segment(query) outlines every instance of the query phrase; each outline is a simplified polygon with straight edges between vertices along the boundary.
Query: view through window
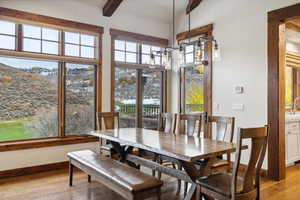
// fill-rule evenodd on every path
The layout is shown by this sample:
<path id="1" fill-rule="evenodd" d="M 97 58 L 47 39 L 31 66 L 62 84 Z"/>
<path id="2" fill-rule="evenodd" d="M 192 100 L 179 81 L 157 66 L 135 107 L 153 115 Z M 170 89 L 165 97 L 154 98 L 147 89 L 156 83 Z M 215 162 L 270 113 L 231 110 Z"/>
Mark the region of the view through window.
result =
<path id="1" fill-rule="evenodd" d="M 115 100 L 115 111 L 120 112 L 120 127 L 142 127 L 150 129 L 157 129 L 157 118 L 163 105 L 162 98 L 163 98 L 162 89 L 163 86 L 161 81 L 163 77 L 164 72 L 161 66 L 162 62 L 161 56 L 156 55 L 155 58 L 154 67 L 149 65 L 150 63 L 150 57 L 151 51 L 160 51 L 161 47 L 144 44 L 121 40 L 115 40 L 115 47 L 114 52 L 115 60 L 117 63 L 115 69 L 115 86 L 114 90 Z"/>
<path id="2" fill-rule="evenodd" d="M 0 49 L 11 52 L 16 51 L 21 51 L 31 53 L 35 53 L 29 58 L 18 57 L 17 53 L 15 57 L 0 56 L 0 141 L 67 136 L 80 135 L 95 128 L 97 67 L 99 67 L 97 59 L 97 52 L 99 52 L 97 42 L 99 39 L 97 35 L 72 32 L 34 25 L 26 24 L 20 24 L 8 21 L 0 20 Z M 50 54 L 58 56 L 54 61 Z M 94 64 L 77 64 L 78 60 L 81 63 L 96 63 Z M 69 63 L 63 61 L 68 56 Z M 77 57 L 73 62 L 72 57 Z"/>

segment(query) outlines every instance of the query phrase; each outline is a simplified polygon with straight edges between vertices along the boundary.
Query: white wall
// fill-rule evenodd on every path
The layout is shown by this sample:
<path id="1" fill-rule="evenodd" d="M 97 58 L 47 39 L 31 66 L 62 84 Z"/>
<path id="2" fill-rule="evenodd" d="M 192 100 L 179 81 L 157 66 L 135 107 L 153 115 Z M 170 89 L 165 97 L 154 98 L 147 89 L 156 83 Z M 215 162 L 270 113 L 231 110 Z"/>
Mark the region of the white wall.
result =
<path id="1" fill-rule="evenodd" d="M 96 25 L 103 26 L 105 32 L 103 36 L 103 78 L 102 82 L 103 94 L 103 111 L 110 111 L 110 47 L 111 41 L 110 39 L 109 28 L 115 28 L 119 29 L 168 39 L 169 35 L 169 25 L 164 22 L 154 20 L 140 15 L 137 17 L 132 14 L 134 13 L 122 13 L 118 10 L 111 18 L 102 17 L 102 10 L 98 7 L 91 4 L 83 3 L 79 1 L 65 0 L 43 0 L 0 0 L 0 7 L 5 7 L 55 17 Z M 60 162 L 67 159 L 66 153 L 77 149 L 90 148 L 94 150 L 95 146 L 94 142 L 89 144 L 83 144 L 46 148 L 9 152 L 0 152 L 0 171 L 5 170 L 38 165 L 56 162 Z"/>
<path id="2" fill-rule="evenodd" d="M 267 123 L 267 12 L 276 9 L 299 3 L 299 0 L 226 0 L 208 1 L 202 1 L 201 5 L 192 12 L 192 28 L 199 27 L 213 22 L 214 28 L 213 34 L 218 41 L 221 49 L 222 61 L 213 64 L 213 100 L 214 104 L 219 104 L 219 109 L 213 108 L 213 114 L 217 114 L 236 117 L 236 127 L 250 127 L 261 126 Z M 177 32 L 181 32 L 186 30 L 186 16 L 181 16 L 181 21 L 177 24 L 178 28 Z M 245 86 L 245 93 L 241 95 L 233 94 L 234 86 Z M 236 111 L 231 108 L 233 103 L 244 104 L 246 108 L 242 111 Z M 246 152 L 242 158 L 243 161 L 248 158 L 250 152 Z M 177 95 L 177 90 L 173 90 L 172 96 Z M 178 102 L 174 101 L 172 107 L 175 108 Z"/>

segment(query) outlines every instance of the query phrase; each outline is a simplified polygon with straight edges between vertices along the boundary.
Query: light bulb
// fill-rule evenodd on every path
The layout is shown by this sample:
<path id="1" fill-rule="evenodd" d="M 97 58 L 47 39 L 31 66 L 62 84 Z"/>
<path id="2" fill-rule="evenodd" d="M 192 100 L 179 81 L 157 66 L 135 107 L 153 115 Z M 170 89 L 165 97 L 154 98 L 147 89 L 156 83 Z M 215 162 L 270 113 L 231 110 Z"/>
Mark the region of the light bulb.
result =
<path id="1" fill-rule="evenodd" d="M 155 56 L 152 52 L 150 55 L 150 65 L 155 65 Z"/>
<path id="2" fill-rule="evenodd" d="M 221 61 L 221 54 L 220 49 L 217 43 L 216 42 L 213 54 L 213 60 L 216 61 Z"/>

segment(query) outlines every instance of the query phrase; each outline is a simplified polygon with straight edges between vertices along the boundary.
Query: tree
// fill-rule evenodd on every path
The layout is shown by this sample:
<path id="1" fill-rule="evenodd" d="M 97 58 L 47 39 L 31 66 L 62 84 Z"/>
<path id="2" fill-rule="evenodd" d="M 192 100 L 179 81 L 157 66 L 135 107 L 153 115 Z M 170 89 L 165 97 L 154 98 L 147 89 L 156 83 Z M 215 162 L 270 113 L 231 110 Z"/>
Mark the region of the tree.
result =
<path id="1" fill-rule="evenodd" d="M 204 91 L 202 87 L 193 80 L 192 79 L 191 87 L 187 89 L 186 99 L 186 103 L 189 105 L 191 105 L 191 111 L 198 112 L 199 112 L 203 111 L 203 107 L 197 105 L 203 105 L 204 103 Z M 195 105 L 197 106 L 192 106 Z"/>

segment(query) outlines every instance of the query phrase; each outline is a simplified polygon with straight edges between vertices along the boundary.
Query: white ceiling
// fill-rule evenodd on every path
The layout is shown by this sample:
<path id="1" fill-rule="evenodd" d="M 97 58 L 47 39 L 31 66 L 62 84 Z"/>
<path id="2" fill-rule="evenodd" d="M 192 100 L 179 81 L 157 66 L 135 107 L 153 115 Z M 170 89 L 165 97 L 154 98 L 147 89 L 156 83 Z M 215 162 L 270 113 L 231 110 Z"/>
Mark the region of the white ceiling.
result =
<path id="1" fill-rule="evenodd" d="M 151 18 L 157 20 L 161 20 L 165 22 L 170 23 L 172 20 L 172 4 L 173 0 L 124 0 L 119 7 L 116 12 L 127 13 L 133 14 L 139 17 L 144 17 Z M 73 1 L 77 1 L 101 8 L 102 8 L 107 0 L 75 0 Z M 187 0 L 175 0 L 176 8 L 176 14 L 178 15 L 185 11 L 185 9 L 187 5 Z"/>

